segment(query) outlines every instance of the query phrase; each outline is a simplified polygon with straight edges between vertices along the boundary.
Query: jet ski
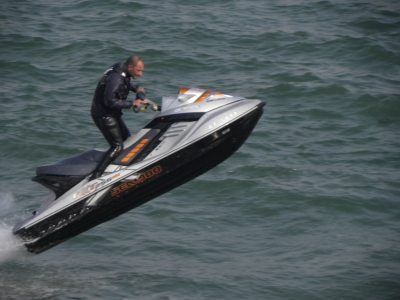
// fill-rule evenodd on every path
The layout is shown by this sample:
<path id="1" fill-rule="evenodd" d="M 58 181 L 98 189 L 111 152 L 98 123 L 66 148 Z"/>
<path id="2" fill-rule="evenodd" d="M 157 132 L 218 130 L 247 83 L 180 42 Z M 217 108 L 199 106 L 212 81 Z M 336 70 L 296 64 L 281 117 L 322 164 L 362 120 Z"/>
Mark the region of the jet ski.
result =
<path id="1" fill-rule="evenodd" d="M 155 198 L 193 179 L 218 165 L 232 155 L 248 138 L 263 112 L 264 101 L 246 99 L 239 96 L 224 94 L 218 91 L 193 88 L 180 88 L 178 95 L 162 97 L 161 109 L 148 99 L 146 105 L 160 112 L 139 131 L 124 142 L 124 150 L 107 168 L 100 178 L 88 180 L 106 151 L 94 149 L 60 161 L 38 167 L 32 180 L 41 184 L 50 190 L 50 194 L 40 207 L 27 219 L 16 224 L 13 230 L 14 235 L 19 236 L 29 252 L 38 254 L 102 223 L 110 220 Z"/>

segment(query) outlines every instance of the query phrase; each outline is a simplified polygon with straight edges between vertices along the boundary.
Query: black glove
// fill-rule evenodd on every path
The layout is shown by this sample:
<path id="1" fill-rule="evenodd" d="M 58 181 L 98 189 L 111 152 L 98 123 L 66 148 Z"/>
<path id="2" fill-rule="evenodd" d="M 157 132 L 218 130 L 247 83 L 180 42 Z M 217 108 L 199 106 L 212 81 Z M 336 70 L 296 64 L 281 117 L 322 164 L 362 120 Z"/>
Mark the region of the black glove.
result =
<path id="1" fill-rule="evenodd" d="M 146 96 L 145 92 L 141 91 L 139 91 L 136 95 L 136 99 L 138 99 L 145 100 Z"/>

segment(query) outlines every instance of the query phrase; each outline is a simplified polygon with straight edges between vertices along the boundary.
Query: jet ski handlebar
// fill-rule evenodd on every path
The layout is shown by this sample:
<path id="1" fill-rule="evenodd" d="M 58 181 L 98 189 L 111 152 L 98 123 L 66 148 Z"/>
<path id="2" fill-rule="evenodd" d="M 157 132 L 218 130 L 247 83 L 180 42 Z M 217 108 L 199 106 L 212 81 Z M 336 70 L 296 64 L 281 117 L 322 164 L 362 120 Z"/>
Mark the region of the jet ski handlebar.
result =
<path id="1" fill-rule="evenodd" d="M 153 111 L 157 111 L 160 110 L 158 105 L 149 99 L 147 98 L 141 102 L 145 106 L 141 108 L 142 107 L 133 106 L 132 108 L 135 113 L 139 113 L 142 110 L 146 110 L 149 106 Z"/>

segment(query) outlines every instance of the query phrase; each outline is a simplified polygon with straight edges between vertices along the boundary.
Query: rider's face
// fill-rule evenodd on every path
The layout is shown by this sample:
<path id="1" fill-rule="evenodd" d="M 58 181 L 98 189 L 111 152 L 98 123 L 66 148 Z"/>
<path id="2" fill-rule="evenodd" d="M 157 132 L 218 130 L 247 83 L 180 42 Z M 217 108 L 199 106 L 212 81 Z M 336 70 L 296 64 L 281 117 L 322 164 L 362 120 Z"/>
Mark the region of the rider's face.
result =
<path id="1" fill-rule="evenodd" d="M 137 66 L 134 66 L 130 64 L 127 67 L 129 73 L 132 78 L 135 79 L 140 76 L 142 76 L 142 75 L 144 68 L 144 63 L 141 61 L 140 61 L 135 65 Z"/>

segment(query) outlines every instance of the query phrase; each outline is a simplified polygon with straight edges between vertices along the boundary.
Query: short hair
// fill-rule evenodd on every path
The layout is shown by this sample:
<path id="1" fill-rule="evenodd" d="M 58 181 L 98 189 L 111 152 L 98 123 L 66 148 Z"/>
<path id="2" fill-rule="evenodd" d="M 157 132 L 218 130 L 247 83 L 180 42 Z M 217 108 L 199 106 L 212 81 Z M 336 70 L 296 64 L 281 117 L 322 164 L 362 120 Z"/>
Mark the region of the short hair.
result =
<path id="1" fill-rule="evenodd" d="M 135 56 L 130 56 L 126 61 L 126 65 L 130 65 L 128 64 L 135 66 L 141 61 L 143 60 L 138 56 L 134 55 Z"/>

